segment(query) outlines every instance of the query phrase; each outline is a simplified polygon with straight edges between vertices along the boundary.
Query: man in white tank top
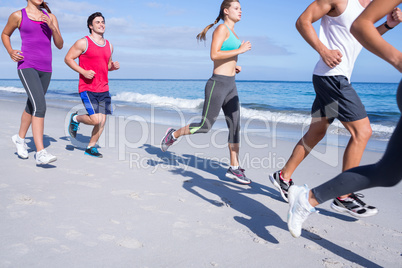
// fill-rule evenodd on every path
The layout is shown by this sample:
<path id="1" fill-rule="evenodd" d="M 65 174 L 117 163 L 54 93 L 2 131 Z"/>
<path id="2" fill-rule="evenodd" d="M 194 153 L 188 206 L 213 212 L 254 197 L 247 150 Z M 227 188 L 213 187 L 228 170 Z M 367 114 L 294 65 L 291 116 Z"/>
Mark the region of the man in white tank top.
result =
<path id="1" fill-rule="evenodd" d="M 350 133 L 351 137 L 344 154 L 342 171 L 358 166 L 364 150 L 372 132 L 369 120 L 363 104 L 350 83 L 350 79 L 355 61 L 362 48 L 360 44 L 350 32 L 350 27 L 354 21 L 369 4 L 371 0 L 316 0 L 305 10 L 297 20 L 296 26 L 302 37 L 319 53 L 320 58 L 313 71 L 313 82 L 316 93 L 316 98 L 312 107 L 312 120 L 308 131 L 295 147 L 293 153 L 283 169 L 270 175 L 270 180 L 279 190 L 283 198 L 287 201 L 287 190 L 293 183 L 291 176 L 297 167 L 315 146 L 325 135 L 330 124 L 337 118 Z M 362 217 L 375 215 L 379 212 L 375 207 L 366 205 L 354 193 L 336 198 L 330 207 L 339 212 L 347 212 L 355 216 Z M 401 13 L 400 9 L 394 9 L 392 16 L 388 16 L 387 21 L 376 29 L 382 34 L 396 26 L 401 21 Z M 321 19 L 320 32 L 319 37 L 312 24 Z"/>

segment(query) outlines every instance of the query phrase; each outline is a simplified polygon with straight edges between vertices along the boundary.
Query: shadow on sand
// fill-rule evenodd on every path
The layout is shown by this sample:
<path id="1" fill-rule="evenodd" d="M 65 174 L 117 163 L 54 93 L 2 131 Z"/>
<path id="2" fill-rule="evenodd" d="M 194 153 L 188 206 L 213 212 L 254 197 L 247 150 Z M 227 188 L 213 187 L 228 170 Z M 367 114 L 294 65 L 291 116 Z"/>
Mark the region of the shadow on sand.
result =
<path id="1" fill-rule="evenodd" d="M 247 216 L 245 217 L 234 216 L 234 220 L 243 225 L 258 236 L 268 242 L 276 244 L 281 243 L 267 230 L 267 226 L 274 226 L 282 229 L 288 233 L 287 223 L 282 220 L 280 216 L 263 204 L 249 197 L 251 195 L 261 194 L 269 197 L 275 200 L 283 202 L 276 189 L 254 182 L 249 185 L 241 185 L 232 180 L 226 178 L 227 165 L 210 159 L 202 158 L 189 154 L 177 155 L 172 152 L 163 152 L 157 147 L 145 143 L 142 147 L 146 152 L 157 157 L 158 159 L 149 159 L 148 164 L 152 166 L 162 165 L 169 165 L 174 167 L 169 171 L 185 178 L 183 185 L 184 189 L 215 206 L 227 206 Z M 302 237 L 311 241 L 339 256 L 349 261 L 365 267 L 380 267 L 380 266 L 365 258 L 347 249 L 335 244 L 308 230 L 303 229 Z M 330 212 L 324 209 L 320 209 L 321 214 L 337 218 L 346 221 L 356 221 L 356 219 L 348 216 Z M 211 174 L 217 176 L 218 180 L 205 178 L 194 172 L 187 170 L 187 167 L 195 168 Z M 204 190 L 218 196 L 220 200 L 209 199 L 196 190 L 197 188 Z"/>

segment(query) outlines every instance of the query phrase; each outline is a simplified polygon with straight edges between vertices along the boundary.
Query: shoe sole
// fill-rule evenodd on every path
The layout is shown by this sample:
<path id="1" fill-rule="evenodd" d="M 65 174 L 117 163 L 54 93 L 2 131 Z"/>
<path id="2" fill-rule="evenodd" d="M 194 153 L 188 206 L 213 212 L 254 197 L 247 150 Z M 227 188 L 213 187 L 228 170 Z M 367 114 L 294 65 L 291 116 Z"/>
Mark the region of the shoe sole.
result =
<path id="1" fill-rule="evenodd" d="M 54 162 L 58 159 L 56 158 L 54 158 L 52 159 L 47 162 L 39 162 L 41 163 L 37 162 L 35 163 L 38 165 L 46 165 L 50 163 Z"/>
<path id="2" fill-rule="evenodd" d="M 88 153 L 85 152 L 84 154 L 90 156 L 98 158 L 103 158 L 103 155 L 98 156 L 92 155 Z"/>
<path id="3" fill-rule="evenodd" d="M 288 212 L 287 221 L 288 229 L 291 234 L 294 238 L 296 238 L 300 237 L 301 233 L 301 230 L 300 233 L 295 233 L 291 227 L 289 223 L 293 220 L 293 212 L 292 208 L 294 207 L 294 204 L 296 200 L 296 198 L 290 198 L 296 195 L 296 196 L 300 196 L 299 195 L 298 193 L 292 194 L 291 195 L 291 191 L 294 192 L 290 189 L 293 187 L 290 187 L 289 190 L 288 194 L 289 198 L 289 208 Z M 296 188 L 295 191 L 297 190 Z"/>
<path id="4" fill-rule="evenodd" d="M 344 208 L 337 206 L 332 203 L 331 202 L 330 208 L 334 210 L 341 213 L 348 213 L 354 216 L 359 218 L 363 218 L 373 216 L 377 214 L 378 212 L 378 210 L 373 212 L 371 212 L 365 208 L 367 212 L 368 213 L 363 214 L 359 214 L 346 208 Z"/>
<path id="5" fill-rule="evenodd" d="M 247 185 L 251 183 L 251 179 L 250 181 L 245 181 L 239 180 L 237 176 L 230 174 L 225 174 L 226 177 L 234 180 L 242 184 L 243 184 Z"/>
<path id="6" fill-rule="evenodd" d="M 284 192 L 282 190 L 280 186 L 275 179 L 271 173 L 269 176 L 269 178 L 270 180 L 273 185 L 277 188 L 281 195 L 283 199 L 287 202 L 289 202 L 288 198 L 286 197 Z"/>
<path id="7" fill-rule="evenodd" d="M 20 158 L 24 159 L 28 159 L 29 156 L 27 155 L 28 156 L 23 156 L 18 153 L 18 148 L 17 150 L 17 154 Z M 12 136 L 12 140 L 15 145 L 16 146 L 17 146 L 17 142 L 14 137 L 15 136 Z"/>
<path id="8" fill-rule="evenodd" d="M 171 129 L 172 129 L 174 128 L 169 128 L 166 132 L 162 139 L 160 144 L 160 148 L 162 152 L 166 152 L 170 146 L 169 146 L 165 149 L 163 149 L 163 143 L 167 135 Z"/>

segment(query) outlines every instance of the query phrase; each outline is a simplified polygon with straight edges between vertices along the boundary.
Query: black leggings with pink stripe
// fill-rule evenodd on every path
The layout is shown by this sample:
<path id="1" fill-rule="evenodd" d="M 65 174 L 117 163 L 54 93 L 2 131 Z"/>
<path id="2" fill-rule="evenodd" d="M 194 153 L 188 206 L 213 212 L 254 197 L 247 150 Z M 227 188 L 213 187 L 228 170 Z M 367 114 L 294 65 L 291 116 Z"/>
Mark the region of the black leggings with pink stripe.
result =
<path id="1" fill-rule="evenodd" d="M 311 190 L 312 191 L 319 204 L 339 196 L 374 187 L 389 187 L 394 186 L 402 180 L 402 119 L 401 117 L 390 139 L 385 152 L 383 156 L 379 162 L 370 165 L 362 166 L 350 169 L 342 173 L 331 180 Z M 397 102 L 400 112 L 402 109 L 402 79 L 397 90 Z"/>

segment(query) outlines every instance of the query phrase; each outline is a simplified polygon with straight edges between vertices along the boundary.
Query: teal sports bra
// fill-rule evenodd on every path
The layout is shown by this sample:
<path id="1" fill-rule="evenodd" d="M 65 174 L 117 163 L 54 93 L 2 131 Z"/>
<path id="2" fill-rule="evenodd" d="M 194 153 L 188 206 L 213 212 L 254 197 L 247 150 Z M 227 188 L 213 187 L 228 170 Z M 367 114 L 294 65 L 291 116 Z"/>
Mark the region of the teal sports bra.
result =
<path id="1" fill-rule="evenodd" d="M 221 49 L 221 51 L 228 51 L 237 49 L 240 47 L 241 43 L 240 39 L 237 38 L 229 28 L 226 24 L 224 24 L 228 29 L 230 33 L 230 34 L 229 38 L 223 42 Z"/>

